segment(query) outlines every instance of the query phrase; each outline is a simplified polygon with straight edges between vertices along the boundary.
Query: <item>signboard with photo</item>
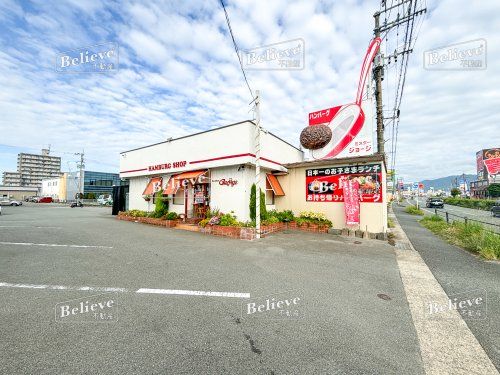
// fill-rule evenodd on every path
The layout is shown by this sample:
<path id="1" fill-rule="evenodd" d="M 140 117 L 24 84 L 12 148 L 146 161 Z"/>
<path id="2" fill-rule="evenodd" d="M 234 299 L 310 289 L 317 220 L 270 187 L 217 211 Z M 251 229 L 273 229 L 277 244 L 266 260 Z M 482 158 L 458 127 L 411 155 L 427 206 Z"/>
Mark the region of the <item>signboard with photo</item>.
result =
<path id="1" fill-rule="evenodd" d="M 487 149 L 483 150 L 482 154 L 483 158 L 483 162 L 487 170 L 488 174 L 492 176 L 496 175 L 500 173 L 500 148 L 494 148 L 490 149 Z"/>
<path id="2" fill-rule="evenodd" d="M 367 165 L 345 166 L 340 166 L 324 168 L 310 169 L 306 170 L 306 201 L 317 202 L 344 202 L 344 195 L 343 186 L 346 181 L 354 180 L 359 183 L 359 202 L 379 203 L 383 202 L 382 185 L 382 168 L 381 164 L 365 164 Z"/>

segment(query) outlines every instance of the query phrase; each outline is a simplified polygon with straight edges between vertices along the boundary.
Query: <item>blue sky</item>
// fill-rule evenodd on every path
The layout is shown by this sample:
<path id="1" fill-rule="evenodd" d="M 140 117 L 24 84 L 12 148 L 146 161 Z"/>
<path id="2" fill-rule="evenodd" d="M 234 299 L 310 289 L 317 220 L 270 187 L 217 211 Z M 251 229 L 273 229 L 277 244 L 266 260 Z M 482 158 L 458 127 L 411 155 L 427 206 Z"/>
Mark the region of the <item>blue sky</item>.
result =
<path id="1" fill-rule="evenodd" d="M 15 170 L 17 152 L 36 152 L 51 145 L 54 154 L 63 157 L 62 170 L 75 169 L 73 153 L 85 150 L 88 170 L 117 171 L 120 151 L 251 118 L 248 105 L 250 101 L 227 30 L 223 13 L 218 0 L 194 1 L 25 1 L 3 0 L 0 4 L 0 152 L 0 171 Z M 500 145 L 500 116 L 497 109 L 500 99 L 499 50 L 500 3 L 493 0 L 479 2 L 445 0 L 428 4 L 430 11 L 421 28 L 409 68 L 401 111 L 397 163 L 398 171 L 407 181 L 475 171 L 475 150 Z M 247 71 L 251 87 L 262 92 L 262 125 L 297 146 L 301 129 L 307 124 L 307 114 L 316 110 L 350 102 L 354 96 L 362 57 L 372 34 L 374 13 L 379 7 L 379 1 L 284 1 L 225 1 L 237 41 L 243 50 L 297 38 L 304 38 L 306 68 L 299 71 Z M 422 51 L 477 38 L 485 38 L 488 43 L 488 69 L 481 71 L 462 71 L 442 72 L 425 70 L 422 65 Z M 55 72 L 54 61 L 59 52 L 112 41 L 119 46 L 119 68 L 118 72 L 71 74 Z M 389 70 L 384 85 L 390 94 L 393 72 Z M 385 109 L 392 105 L 389 94 Z"/>

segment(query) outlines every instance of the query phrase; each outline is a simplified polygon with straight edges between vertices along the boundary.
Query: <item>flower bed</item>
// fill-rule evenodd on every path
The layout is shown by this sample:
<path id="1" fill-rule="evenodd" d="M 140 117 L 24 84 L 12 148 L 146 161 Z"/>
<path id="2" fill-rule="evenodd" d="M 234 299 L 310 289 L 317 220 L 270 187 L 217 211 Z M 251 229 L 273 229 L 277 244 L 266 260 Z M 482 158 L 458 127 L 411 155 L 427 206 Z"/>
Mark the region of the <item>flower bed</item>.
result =
<path id="1" fill-rule="evenodd" d="M 164 226 L 168 228 L 172 228 L 176 226 L 179 220 L 167 220 L 159 218 L 143 217 L 135 217 L 127 215 L 123 212 L 119 212 L 118 216 L 117 214 L 117 219 L 125 221 L 137 222 L 152 225 L 160 226 Z"/>

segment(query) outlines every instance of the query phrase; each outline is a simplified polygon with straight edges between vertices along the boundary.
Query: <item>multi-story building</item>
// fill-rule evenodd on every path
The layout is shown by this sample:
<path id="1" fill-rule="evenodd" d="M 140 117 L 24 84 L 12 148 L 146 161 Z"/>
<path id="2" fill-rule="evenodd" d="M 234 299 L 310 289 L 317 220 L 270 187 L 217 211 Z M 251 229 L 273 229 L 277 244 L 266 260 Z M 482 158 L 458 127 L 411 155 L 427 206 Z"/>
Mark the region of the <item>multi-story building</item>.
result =
<path id="1" fill-rule="evenodd" d="M 20 186 L 21 176 L 21 174 L 17 172 L 3 172 L 3 185 L 6 186 Z"/>
<path id="2" fill-rule="evenodd" d="M 84 194 L 93 193 L 97 197 L 100 195 L 112 194 L 112 187 L 115 185 L 120 185 L 120 178 L 118 173 L 97 172 L 93 171 L 84 171 L 84 185 L 83 190 Z"/>
<path id="3" fill-rule="evenodd" d="M 61 173 L 61 158 L 59 157 L 49 155 L 50 151 L 47 149 L 42 149 L 42 154 L 19 153 L 17 160 L 17 172 L 4 172 L 3 177 L 3 184 L 9 186 L 32 186 L 41 188 L 43 179 L 60 177 Z"/>

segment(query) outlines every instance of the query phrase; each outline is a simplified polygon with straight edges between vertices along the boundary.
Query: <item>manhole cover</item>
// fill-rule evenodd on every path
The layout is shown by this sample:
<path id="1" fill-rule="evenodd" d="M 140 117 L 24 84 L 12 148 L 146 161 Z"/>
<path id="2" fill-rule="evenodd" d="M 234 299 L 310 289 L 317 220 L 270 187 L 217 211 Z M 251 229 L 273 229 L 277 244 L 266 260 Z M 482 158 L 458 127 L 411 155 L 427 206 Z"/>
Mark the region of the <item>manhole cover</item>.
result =
<path id="1" fill-rule="evenodd" d="M 354 241 L 354 244 L 360 244 L 363 242 L 358 241 Z"/>
<path id="2" fill-rule="evenodd" d="M 391 299 L 388 295 L 384 294 L 377 294 L 377 298 L 378 297 L 384 300 L 391 300 Z"/>

